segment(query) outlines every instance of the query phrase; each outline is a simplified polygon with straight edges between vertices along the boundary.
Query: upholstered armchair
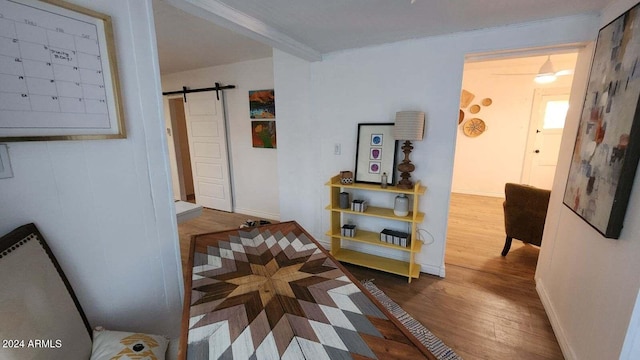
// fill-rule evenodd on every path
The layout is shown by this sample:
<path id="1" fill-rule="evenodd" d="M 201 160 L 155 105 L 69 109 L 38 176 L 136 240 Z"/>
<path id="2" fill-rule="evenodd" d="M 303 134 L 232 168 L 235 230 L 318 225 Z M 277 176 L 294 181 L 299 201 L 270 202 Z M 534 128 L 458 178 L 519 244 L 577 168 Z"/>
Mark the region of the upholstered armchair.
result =
<path id="1" fill-rule="evenodd" d="M 503 204 L 506 236 L 505 244 L 502 252 L 502 256 L 506 256 L 510 249 L 513 238 L 535 245 L 540 246 L 541 244 L 544 226 L 550 195 L 550 190 L 541 189 L 526 185 L 507 183 L 505 186 L 505 200 Z"/>
<path id="2" fill-rule="evenodd" d="M 3 342 L 0 352 L 0 359 L 170 359 L 178 359 L 179 337 L 169 341 L 164 336 L 116 331 L 109 331 L 95 325 L 93 330 L 70 283 L 46 241 L 34 224 L 26 224 L 0 238 L 0 317 L 2 321 L 0 328 L 0 338 Z M 128 314 L 119 306 L 125 312 L 113 315 L 124 317 Z M 130 311 L 136 311 L 136 304 L 132 304 Z"/>

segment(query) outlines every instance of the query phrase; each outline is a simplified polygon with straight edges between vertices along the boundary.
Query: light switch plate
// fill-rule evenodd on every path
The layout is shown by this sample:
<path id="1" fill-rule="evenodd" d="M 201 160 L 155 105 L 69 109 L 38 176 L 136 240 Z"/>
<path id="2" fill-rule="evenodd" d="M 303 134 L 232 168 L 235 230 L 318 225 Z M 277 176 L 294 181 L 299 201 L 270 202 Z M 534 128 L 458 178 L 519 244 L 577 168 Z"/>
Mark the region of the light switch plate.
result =
<path id="1" fill-rule="evenodd" d="M 13 173 L 12 171 L 8 153 L 8 149 L 7 145 L 3 144 L 0 144 L 0 179 L 8 178 L 12 178 L 13 177 Z"/>

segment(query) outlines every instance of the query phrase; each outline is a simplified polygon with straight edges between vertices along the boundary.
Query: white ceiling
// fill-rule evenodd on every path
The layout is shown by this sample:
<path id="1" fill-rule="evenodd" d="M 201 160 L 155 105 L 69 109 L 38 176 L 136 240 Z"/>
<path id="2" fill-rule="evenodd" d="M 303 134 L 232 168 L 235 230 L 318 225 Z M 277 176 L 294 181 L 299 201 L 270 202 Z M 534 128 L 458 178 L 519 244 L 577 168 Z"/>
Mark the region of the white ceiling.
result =
<path id="1" fill-rule="evenodd" d="M 562 16 L 600 11 L 609 1 L 605 0 L 418 0 L 413 4 L 408 0 L 218 0 L 223 3 L 263 22 L 304 44 L 324 54 L 330 52 L 414 38 L 485 28 Z"/>
<path id="2" fill-rule="evenodd" d="M 578 52 L 575 48 L 573 51 L 540 56 L 531 56 L 507 58 L 496 59 L 474 62 L 466 62 L 464 66 L 464 70 L 481 70 L 489 73 L 491 77 L 510 76 L 523 76 L 533 80 L 546 60 L 550 59 L 555 72 L 563 70 L 574 70 L 577 59 Z M 572 78 L 573 74 L 564 75 Z"/>
<path id="3" fill-rule="evenodd" d="M 226 64 L 272 56 L 272 47 L 261 43 L 214 24 L 211 22 L 189 14 L 170 5 L 161 0 L 153 0 L 153 6 L 161 74 L 166 74 L 195 69 Z"/>
<path id="4" fill-rule="evenodd" d="M 557 17 L 600 12 L 611 0 L 417 0 L 412 5 L 410 0 L 153 0 L 162 73 L 175 72 L 178 68 L 190 69 L 270 56 L 263 45 L 214 25 L 211 21 L 287 52 L 289 48 L 305 49 L 306 53 L 321 54 L 409 39 L 506 25 Z M 197 16 L 192 16 L 163 2 L 167 1 Z"/>

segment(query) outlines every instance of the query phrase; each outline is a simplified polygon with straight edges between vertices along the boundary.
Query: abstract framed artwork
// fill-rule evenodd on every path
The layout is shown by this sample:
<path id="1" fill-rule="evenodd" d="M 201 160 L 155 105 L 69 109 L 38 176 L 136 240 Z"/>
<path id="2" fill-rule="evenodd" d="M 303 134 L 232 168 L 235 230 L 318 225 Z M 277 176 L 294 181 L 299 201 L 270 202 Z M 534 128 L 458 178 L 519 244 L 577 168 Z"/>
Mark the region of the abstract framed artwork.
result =
<path id="1" fill-rule="evenodd" d="M 249 91 L 250 115 L 250 119 L 275 119 L 275 94 L 274 89 L 269 89 L 265 90 L 253 90 Z"/>
<path id="2" fill-rule="evenodd" d="M 640 5 L 635 6 L 601 29 L 598 37 L 579 125 L 563 201 L 565 205 L 607 238 L 619 239 L 640 156 Z"/>
<path id="3" fill-rule="evenodd" d="M 126 137 L 123 106 L 120 89 L 112 21 L 110 16 L 64 1 L 2 0 L 0 4 L 0 37 L 1 41 L 0 62 L 0 141 L 69 140 L 117 139 Z"/>
<path id="4" fill-rule="evenodd" d="M 363 123 L 358 125 L 358 133 L 356 155 L 355 181 L 361 183 L 373 183 L 380 184 L 382 176 L 386 172 L 389 186 L 395 184 L 395 171 L 397 147 L 397 142 L 393 136 L 393 123 Z"/>
<path id="5" fill-rule="evenodd" d="M 277 148 L 276 121 L 251 121 L 252 129 L 252 146 L 255 148 Z"/>

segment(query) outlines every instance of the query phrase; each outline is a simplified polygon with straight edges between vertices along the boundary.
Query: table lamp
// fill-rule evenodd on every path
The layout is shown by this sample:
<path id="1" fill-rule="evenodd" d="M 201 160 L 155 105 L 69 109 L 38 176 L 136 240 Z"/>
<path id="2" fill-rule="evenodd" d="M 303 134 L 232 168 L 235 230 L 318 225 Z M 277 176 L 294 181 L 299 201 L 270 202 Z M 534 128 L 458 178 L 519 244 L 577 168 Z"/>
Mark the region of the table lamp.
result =
<path id="1" fill-rule="evenodd" d="M 402 147 L 404 158 L 397 168 L 401 173 L 401 178 L 396 187 L 403 189 L 413 189 L 413 184 L 410 179 L 411 174 L 415 169 L 409 158 L 412 148 L 411 141 L 418 141 L 423 139 L 424 133 L 425 113 L 418 111 L 401 111 L 396 113 L 395 123 L 393 133 L 395 139 L 405 141 Z"/>

